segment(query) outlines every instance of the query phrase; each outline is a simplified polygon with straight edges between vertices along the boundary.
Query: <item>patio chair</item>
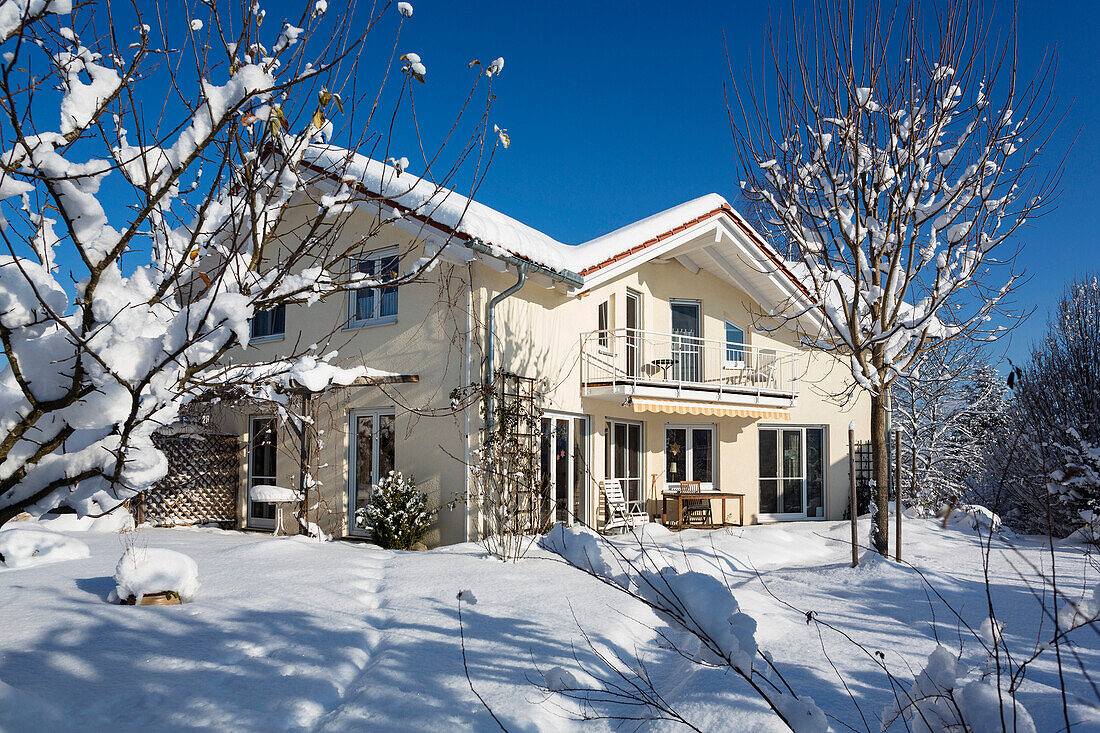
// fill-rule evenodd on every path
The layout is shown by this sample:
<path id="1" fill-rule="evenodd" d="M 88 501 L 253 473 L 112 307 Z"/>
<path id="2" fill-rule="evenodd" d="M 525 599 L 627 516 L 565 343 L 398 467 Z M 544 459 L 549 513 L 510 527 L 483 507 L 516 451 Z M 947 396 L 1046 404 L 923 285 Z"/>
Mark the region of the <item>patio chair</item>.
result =
<path id="1" fill-rule="evenodd" d="M 640 508 L 630 509 L 627 504 L 620 481 L 612 478 L 604 480 L 603 486 L 607 507 L 607 513 L 603 531 L 608 532 L 615 529 L 622 531 L 629 531 L 649 521 L 648 514 Z"/>
<path id="2" fill-rule="evenodd" d="M 681 526 L 688 526 L 698 520 L 700 524 L 714 525 L 710 498 L 691 499 L 685 498 L 682 502 L 683 516 L 679 518 Z M 701 494 L 701 483 L 697 481 L 680 481 L 680 490 L 681 494 Z"/>
<path id="3" fill-rule="evenodd" d="M 775 379 L 778 359 L 777 351 L 771 349 L 761 349 L 757 357 L 757 361 L 755 373 L 752 378 L 754 382 L 765 385 L 767 387 L 772 387 Z"/>

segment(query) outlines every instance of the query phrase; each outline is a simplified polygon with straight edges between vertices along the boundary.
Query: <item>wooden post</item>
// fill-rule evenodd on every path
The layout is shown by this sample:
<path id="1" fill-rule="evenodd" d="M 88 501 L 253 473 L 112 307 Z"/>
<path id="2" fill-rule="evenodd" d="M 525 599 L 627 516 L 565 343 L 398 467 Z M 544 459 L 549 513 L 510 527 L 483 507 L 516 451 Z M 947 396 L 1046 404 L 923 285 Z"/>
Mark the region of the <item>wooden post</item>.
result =
<path id="1" fill-rule="evenodd" d="M 896 539 L 895 550 L 896 559 L 899 563 L 901 560 L 902 539 L 901 535 L 902 521 L 901 476 L 900 468 L 901 462 L 901 429 L 895 429 L 895 489 L 896 493 L 895 498 L 896 506 L 895 510 L 896 518 L 896 522 L 895 535 Z"/>
<path id="2" fill-rule="evenodd" d="M 855 465 L 855 428 L 854 422 L 849 425 L 849 458 L 850 480 L 850 505 L 851 527 L 852 559 L 852 567 L 856 567 L 858 563 L 858 538 L 857 515 L 857 499 Z"/>

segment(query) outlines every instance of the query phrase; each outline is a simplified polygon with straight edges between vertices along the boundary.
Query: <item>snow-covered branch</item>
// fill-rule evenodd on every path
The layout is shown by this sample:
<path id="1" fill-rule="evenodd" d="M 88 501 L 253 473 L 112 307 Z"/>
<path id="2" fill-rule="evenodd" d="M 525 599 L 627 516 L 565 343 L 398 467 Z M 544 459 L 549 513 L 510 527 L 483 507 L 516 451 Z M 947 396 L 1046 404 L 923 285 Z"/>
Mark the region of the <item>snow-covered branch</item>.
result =
<path id="1" fill-rule="evenodd" d="M 181 403 L 207 388 L 212 375 L 229 356 L 249 362 L 250 320 L 254 314 L 367 286 L 397 287 L 435 263 L 424 257 L 407 271 L 370 280 L 352 275 L 349 259 L 402 214 L 386 207 L 385 187 L 352 170 L 354 155 L 317 164 L 337 137 L 347 148 L 388 146 L 392 132 L 373 129 L 385 85 L 402 84 L 397 106 L 405 104 L 427 70 L 392 58 L 372 82 L 360 72 L 360 59 L 368 34 L 391 27 L 395 48 L 412 6 L 384 6 L 367 16 L 330 11 L 325 3 L 303 2 L 301 17 L 277 21 L 255 2 L 208 2 L 186 11 L 196 16 L 180 18 L 183 6 L 121 5 L 106 0 L 77 6 L 65 0 L 4 0 L 0 7 L 0 337 L 6 363 L 0 378 L 0 524 L 21 510 L 43 511 L 63 503 L 84 511 L 110 507 L 163 476 L 167 463 L 150 441 L 153 430 L 174 420 Z M 479 183 L 497 142 L 487 123 L 493 74 L 473 70 L 470 95 L 437 150 L 425 149 L 421 189 L 443 190 L 472 153 L 483 159 L 473 180 Z M 312 345 L 288 344 L 279 364 L 255 365 L 231 375 L 242 390 L 273 395 L 280 373 L 301 386 L 348 376 L 321 357 L 328 351 L 322 339 Z M 345 236 L 346 211 L 351 206 L 374 206 L 370 226 Z M 402 167 L 379 164 L 378 176 L 415 178 Z M 471 124 L 458 125 L 467 109 L 475 110 Z"/>

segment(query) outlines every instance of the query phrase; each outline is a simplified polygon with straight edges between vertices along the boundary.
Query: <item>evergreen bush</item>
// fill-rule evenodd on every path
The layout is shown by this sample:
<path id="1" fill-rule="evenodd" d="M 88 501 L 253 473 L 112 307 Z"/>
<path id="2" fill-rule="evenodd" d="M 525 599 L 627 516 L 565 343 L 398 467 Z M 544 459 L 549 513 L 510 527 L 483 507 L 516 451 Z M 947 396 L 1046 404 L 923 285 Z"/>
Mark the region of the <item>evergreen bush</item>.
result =
<path id="1" fill-rule="evenodd" d="M 417 489 L 414 477 L 406 479 L 401 472 L 391 472 L 374 485 L 370 504 L 356 512 L 360 526 L 371 531 L 371 539 L 382 548 L 405 550 L 421 540 L 427 533 L 436 512 L 428 508 L 426 495 Z"/>

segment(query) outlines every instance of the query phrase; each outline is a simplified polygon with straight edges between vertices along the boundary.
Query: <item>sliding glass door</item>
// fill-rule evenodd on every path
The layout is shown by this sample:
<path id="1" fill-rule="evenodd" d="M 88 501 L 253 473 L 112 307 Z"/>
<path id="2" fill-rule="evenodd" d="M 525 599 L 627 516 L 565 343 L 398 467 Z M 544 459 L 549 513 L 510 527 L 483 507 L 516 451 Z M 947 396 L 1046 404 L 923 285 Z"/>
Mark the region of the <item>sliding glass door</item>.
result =
<path id="1" fill-rule="evenodd" d="M 824 518 L 825 476 L 824 456 L 827 431 L 822 427 L 762 427 L 759 431 L 759 514 L 764 518 L 784 519 Z"/>

